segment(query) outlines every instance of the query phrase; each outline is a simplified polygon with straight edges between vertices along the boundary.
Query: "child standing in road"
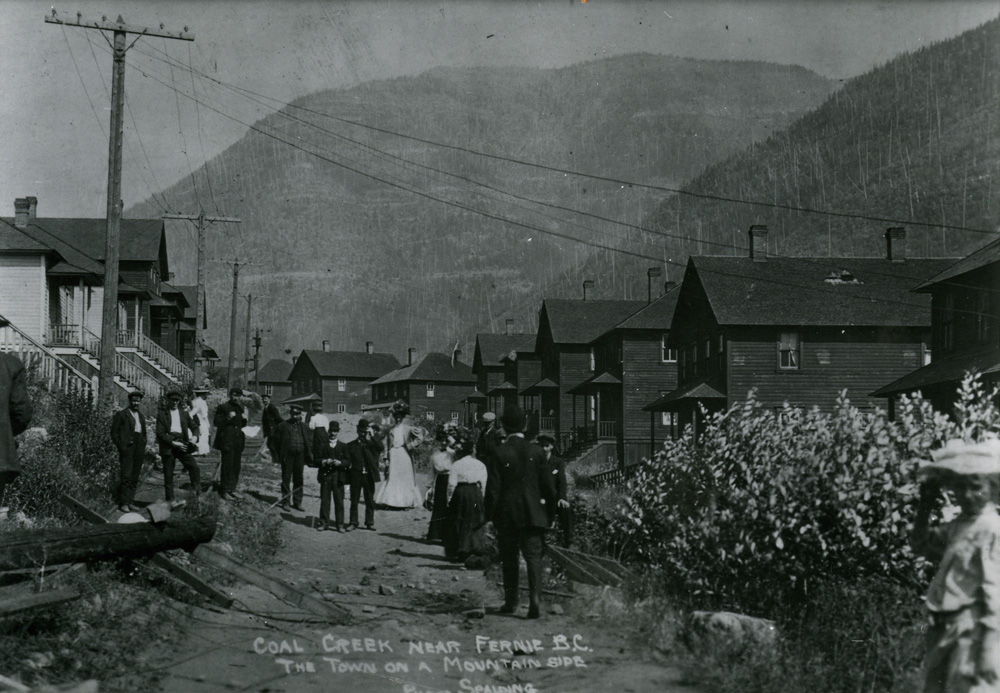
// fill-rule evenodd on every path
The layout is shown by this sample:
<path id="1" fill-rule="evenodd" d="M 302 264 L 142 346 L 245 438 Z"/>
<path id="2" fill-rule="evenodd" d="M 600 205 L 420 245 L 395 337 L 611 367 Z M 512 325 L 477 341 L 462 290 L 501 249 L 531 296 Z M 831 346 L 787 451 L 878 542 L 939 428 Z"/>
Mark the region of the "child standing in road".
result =
<path id="1" fill-rule="evenodd" d="M 1000 441 L 994 440 L 974 444 L 954 439 L 933 454 L 933 461 L 922 466 L 920 472 L 923 480 L 912 539 L 915 551 L 940 564 L 927 592 L 926 603 L 930 616 L 924 671 L 924 693 L 1000 693 L 1000 516 L 996 507 L 1000 490 Z M 941 490 L 950 491 L 962 512 L 952 521 L 930 528 L 928 520 Z"/>

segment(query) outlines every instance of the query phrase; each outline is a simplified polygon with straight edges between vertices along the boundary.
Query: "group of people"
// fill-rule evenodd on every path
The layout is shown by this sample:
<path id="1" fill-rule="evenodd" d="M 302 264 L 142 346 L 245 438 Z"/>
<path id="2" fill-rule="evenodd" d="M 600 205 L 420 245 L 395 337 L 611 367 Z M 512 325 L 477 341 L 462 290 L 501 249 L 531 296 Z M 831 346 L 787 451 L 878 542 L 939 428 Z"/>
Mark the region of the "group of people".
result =
<path id="1" fill-rule="evenodd" d="M 203 396 L 208 390 L 196 389 L 189 403 L 179 391 L 168 392 L 164 406 L 157 412 L 155 420 L 155 438 L 162 465 L 165 499 L 177 505 L 185 501 L 175 501 L 174 472 L 178 464 L 188 473 L 193 494 L 197 497 L 202 491 L 201 470 L 194 456 L 208 454 L 210 434 L 207 404 Z M 111 438 L 119 454 L 119 479 L 117 497 L 119 510 L 124 513 L 132 512 L 137 487 L 146 451 L 147 427 L 145 418 L 139 410 L 144 394 L 140 391 L 129 392 L 127 407 L 115 413 L 111 426 Z M 221 454 L 219 494 L 224 501 L 239 498 L 237 490 L 245 441 L 243 429 L 247 424 L 247 412 L 239 400 L 243 393 L 239 388 L 231 388 L 228 400 L 217 407 L 212 423 L 215 429 L 215 438 L 212 446 Z"/>

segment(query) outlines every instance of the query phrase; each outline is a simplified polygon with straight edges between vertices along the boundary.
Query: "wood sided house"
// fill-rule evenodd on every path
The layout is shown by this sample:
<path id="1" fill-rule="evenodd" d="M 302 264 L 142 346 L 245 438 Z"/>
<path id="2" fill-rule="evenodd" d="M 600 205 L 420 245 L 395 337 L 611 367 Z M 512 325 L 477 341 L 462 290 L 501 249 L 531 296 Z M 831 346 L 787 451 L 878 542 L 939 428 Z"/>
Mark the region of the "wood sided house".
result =
<path id="1" fill-rule="evenodd" d="M 515 377 L 511 378 L 511 368 L 506 365 L 506 358 L 519 349 L 533 346 L 535 334 L 510 333 L 512 320 L 508 320 L 508 329 L 505 334 L 479 333 L 476 338 L 472 370 L 477 379 L 476 390 L 486 397 L 481 406 L 477 408 L 477 415 L 489 411 L 499 416 L 506 407 L 517 402 L 519 388 Z"/>
<path id="2" fill-rule="evenodd" d="M 329 341 L 324 341 L 322 350 L 303 350 L 294 363 L 287 377 L 291 388 L 291 396 L 296 398 L 313 393 L 322 398 L 324 412 L 337 413 L 359 413 L 372 397 L 372 382 L 399 367 L 399 361 L 394 355 L 387 353 L 376 353 L 372 342 L 368 342 L 364 352 L 329 350 Z"/>
<path id="3" fill-rule="evenodd" d="M 876 391 L 873 396 L 888 397 L 890 414 L 894 413 L 896 401 L 900 395 L 919 392 L 941 411 L 951 411 L 959 383 L 967 372 L 974 371 L 983 374 L 983 381 L 988 391 L 1000 383 L 1000 240 L 995 240 L 916 287 L 915 291 L 931 295 L 931 308 L 933 361 Z"/>
<path id="4" fill-rule="evenodd" d="M 371 383 L 372 396 L 371 403 L 364 409 L 386 409 L 399 399 L 409 403 L 412 416 L 417 420 L 431 420 L 469 424 L 470 420 L 462 421 L 462 415 L 466 410 L 466 400 L 474 393 L 477 380 L 470 367 L 458 360 L 459 351 L 455 352 L 454 358 L 443 353 L 431 352 L 415 359 L 415 349 L 408 349 L 408 364 L 384 375 Z"/>
<path id="5" fill-rule="evenodd" d="M 678 413 L 680 426 L 694 425 L 696 434 L 702 423 L 699 404 L 714 412 L 743 400 L 752 389 L 763 406 L 778 409 L 784 404 L 830 410 L 843 389 L 856 407 L 874 407 L 882 402 L 870 393 L 930 361 L 931 302 L 929 296 L 912 293 L 913 289 L 954 263 L 953 259 L 910 259 L 905 256 L 905 230 L 892 228 L 885 234 L 888 242 L 886 258 L 802 258 L 766 256 L 766 227 L 751 227 L 750 257 L 690 257 L 676 305 L 667 347 L 677 350 L 678 388 L 646 406 L 649 411 Z"/>
<path id="6" fill-rule="evenodd" d="M 254 375 L 251 381 L 256 385 L 258 394 L 271 396 L 274 403 L 279 404 L 292 396 L 292 383 L 288 380 L 293 368 L 293 363 L 279 359 L 271 359 L 261 367 L 259 373 Z"/>

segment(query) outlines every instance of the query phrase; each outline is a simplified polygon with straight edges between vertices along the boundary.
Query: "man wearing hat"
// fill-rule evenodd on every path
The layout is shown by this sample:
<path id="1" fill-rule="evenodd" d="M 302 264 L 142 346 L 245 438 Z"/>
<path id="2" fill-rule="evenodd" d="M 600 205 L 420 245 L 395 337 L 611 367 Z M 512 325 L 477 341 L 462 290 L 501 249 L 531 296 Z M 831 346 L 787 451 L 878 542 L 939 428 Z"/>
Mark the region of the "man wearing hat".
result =
<path id="1" fill-rule="evenodd" d="M 174 501 L 173 475 L 176 462 L 180 462 L 189 474 L 192 488 L 196 496 L 201 493 L 200 470 L 192 455 L 195 447 L 190 415 L 178 406 L 183 396 L 177 391 L 171 391 L 167 396 L 167 406 L 157 413 L 155 430 L 163 467 L 165 497 L 167 501 Z"/>
<path id="2" fill-rule="evenodd" d="M 483 425 L 476 444 L 476 456 L 486 466 L 488 475 L 487 488 L 491 485 L 496 486 L 496 469 L 495 458 L 496 450 L 501 442 L 500 433 L 496 425 L 496 415 L 492 412 L 485 412 L 481 417 Z M 490 517 L 493 511 L 491 497 L 488 493 L 484 503 L 486 516 Z"/>
<path id="3" fill-rule="evenodd" d="M 553 436 L 543 433 L 536 436 L 536 442 L 542 450 L 547 464 L 553 476 L 556 493 L 556 504 L 552 511 L 558 519 L 562 537 L 562 544 L 565 548 L 570 546 L 572 535 L 572 516 L 570 507 L 568 482 L 565 468 L 566 464 L 564 459 L 554 454 L 555 440 Z"/>
<path id="4" fill-rule="evenodd" d="M 312 462 L 312 435 L 302 418 L 302 407 L 298 404 L 290 404 L 290 418 L 279 425 L 274 434 L 275 444 L 281 464 L 281 506 L 283 510 L 289 510 L 289 502 L 291 499 L 293 509 L 303 510 L 304 465 Z"/>
<path id="5" fill-rule="evenodd" d="M 245 444 L 245 435 L 242 429 L 248 424 L 245 411 L 239 402 L 242 392 L 240 388 L 231 388 L 229 392 L 229 400 L 217 407 L 213 420 L 213 424 L 217 430 L 213 447 L 221 452 L 219 495 L 225 500 L 239 497 L 236 491 L 240 473 L 243 449 Z"/>
<path id="6" fill-rule="evenodd" d="M 273 436 L 274 432 L 283 419 L 277 406 L 273 403 L 270 394 L 262 395 L 263 408 L 261 421 L 266 444 L 274 462 L 279 463 L 277 451 L 274 445 Z"/>
<path id="7" fill-rule="evenodd" d="M 347 456 L 351 466 L 350 477 L 351 501 L 349 530 L 358 528 L 360 496 L 364 494 L 366 508 L 365 513 L 365 529 L 374 530 L 374 505 L 375 485 L 380 479 L 378 464 L 383 445 L 376 439 L 368 421 L 362 417 L 357 424 L 357 438 L 347 445 Z"/>
<path id="8" fill-rule="evenodd" d="M 113 415 L 111 429 L 111 437 L 119 453 L 120 464 L 118 494 L 119 511 L 130 512 L 137 486 L 145 453 L 147 430 L 145 418 L 139 413 L 139 406 L 144 395 L 139 390 L 128 393 L 128 406 Z"/>
<path id="9" fill-rule="evenodd" d="M 321 532 L 330 529 L 330 498 L 332 494 L 334 504 L 335 520 L 334 528 L 339 532 L 345 532 L 345 484 L 349 483 L 349 464 L 346 444 L 338 440 L 340 425 L 338 421 L 331 421 L 328 426 L 328 444 L 322 460 L 319 463 L 318 480 L 320 484 L 320 524 L 318 528 Z"/>
<path id="10" fill-rule="evenodd" d="M 528 619 L 540 618 L 540 598 L 542 586 L 542 556 L 544 548 L 544 536 L 550 524 L 550 510 L 557 501 L 554 479 L 540 448 L 525 440 L 523 432 L 526 424 L 526 416 L 519 406 L 510 406 L 501 415 L 501 425 L 508 438 L 496 449 L 496 481 L 494 490 L 489 488 L 491 482 L 487 480 L 487 494 L 493 498 L 491 519 L 497 532 L 504 584 L 505 600 L 499 612 L 511 614 L 517 610 L 519 598 L 519 554 L 523 556 L 527 565 L 529 596 Z"/>

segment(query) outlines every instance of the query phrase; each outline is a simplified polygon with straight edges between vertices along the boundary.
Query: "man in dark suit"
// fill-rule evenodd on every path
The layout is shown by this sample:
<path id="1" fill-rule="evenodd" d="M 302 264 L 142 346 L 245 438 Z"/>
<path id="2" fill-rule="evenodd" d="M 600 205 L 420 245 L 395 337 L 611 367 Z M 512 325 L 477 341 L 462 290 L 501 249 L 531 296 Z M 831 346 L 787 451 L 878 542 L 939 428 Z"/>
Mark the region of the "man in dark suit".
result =
<path id="1" fill-rule="evenodd" d="M 508 437 L 496 450 L 497 479 L 493 490 L 487 481 L 487 494 L 493 497 L 493 513 L 492 520 L 497 532 L 502 568 L 505 597 L 500 613 L 514 613 L 518 607 L 519 595 L 519 553 L 525 557 L 529 586 L 529 605 L 528 618 L 539 618 L 542 575 L 542 559 L 545 533 L 550 524 L 550 510 L 556 502 L 556 492 L 553 476 L 539 447 L 525 440 L 523 433 L 527 419 L 519 407 L 513 406 L 506 409 L 501 417 L 501 424 Z"/>
<path id="2" fill-rule="evenodd" d="M 328 444 L 322 460 L 320 461 L 317 476 L 320 486 L 320 520 L 319 531 L 330 530 L 330 499 L 332 494 L 335 509 L 335 522 L 334 527 L 338 532 L 345 533 L 345 484 L 349 483 L 350 464 L 348 460 L 347 445 L 338 440 L 340 425 L 338 421 L 330 421 L 328 429 Z"/>
<path id="3" fill-rule="evenodd" d="M 217 407 L 213 420 L 213 424 L 217 430 L 213 447 L 221 452 L 219 496 L 223 499 L 231 499 L 240 497 L 236 490 L 241 469 L 242 455 L 245 444 L 245 435 L 242 429 L 247 425 L 246 412 L 239 402 L 242 390 L 233 387 L 229 392 L 229 400 Z"/>
<path id="4" fill-rule="evenodd" d="M 130 512 L 145 455 L 147 428 L 145 418 L 139 411 L 139 406 L 144 395 L 139 390 L 128 393 L 128 406 L 114 414 L 112 421 L 111 437 L 119 453 L 120 468 L 118 494 L 119 510 L 124 513 Z"/>
<path id="5" fill-rule="evenodd" d="M 537 444 L 541 447 L 547 464 L 553 476 L 557 501 L 554 509 L 554 514 L 558 519 L 562 542 L 562 546 L 569 548 L 572 537 L 572 515 L 569 498 L 570 490 L 568 486 L 566 471 L 566 464 L 564 458 L 554 455 L 555 439 L 549 434 L 539 434 L 536 439 Z"/>
<path id="6" fill-rule="evenodd" d="M 273 403 L 270 395 L 266 394 L 262 395 L 263 409 L 261 421 L 263 432 L 268 450 L 271 455 L 274 462 L 279 462 L 272 437 L 276 428 L 283 420 L 278 407 Z"/>
<path id="7" fill-rule="evenodd" d="M 383 445 L 375 437 L 367 420 L 363 418 L 358 421 L 357 427 L 358 437 L 349 443 L 347 449 L 348 459 L 351 465 L 350 478 L 351 500 L 349 531 L 358 528 L 360 496 L 363 492 L 365 499 L 365 529 L 374 530 L 374 501 L 375 485 L 380 479 L 378 464 Z"/>
<path id="8" fill-rule="evenodd" d="M 195 497 L 201 493 L 200 470 L 192 454 L 195 447 L 190 415 L 179 407 L 182 396 L 180 392 L 173 391 L 167 395 L 167 408 L 161 408 L 156 417 L 156 437 L 159 447 L 163 468 L 165 497 L 167 501 L 174 501 L 173 475 L 176 462 L 180 462 L 188 472 Z"/>
<path id="9" fill-rule="evenodd" d="M 486 412 L 482 415 L 483 427 L 477 440 L 476 449 L 476 456 L 487 467 L 487 489 L 491 486 L 496 487 L 497 480 L 496 461 L 496 450 L 502 441 L 496 425 L 496 415 L 492 412 Z M 490 517 L 493 511 L 492 498 L 487 491 L 487 496 L 484 500 L 484 506 L 486 517 Z"/>
<path id="10" fill-rule="evenodd" d="M 5 515 L 6 509 L 3 505 L 6 486 L 16 478 L 20 472 L 20 467 L 15 437 L 27 429 L 33 414 L 33 409 L 27 392 L 24 366 L 18 358 L 10 354 L 0 353 L 0 520 Z M 8 323 L 0 317 L 0 328 Z"/>
<path id="11" fill-rule="evenodd" d="M 279 425 L 274 432 L 275 442 L 281 464 L 281 506 L 283 510 L 289 510 L 289 500 L 292 504 L 291 507 L 299 511 L 303 510 L 304 465 L 312 462 L 312 435 L 307 425 L 302 419 L 302 407 L 293 403 L 290 407 L 290 418 Z"/>

